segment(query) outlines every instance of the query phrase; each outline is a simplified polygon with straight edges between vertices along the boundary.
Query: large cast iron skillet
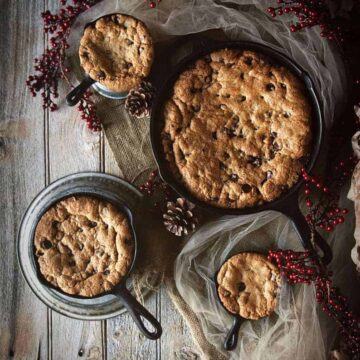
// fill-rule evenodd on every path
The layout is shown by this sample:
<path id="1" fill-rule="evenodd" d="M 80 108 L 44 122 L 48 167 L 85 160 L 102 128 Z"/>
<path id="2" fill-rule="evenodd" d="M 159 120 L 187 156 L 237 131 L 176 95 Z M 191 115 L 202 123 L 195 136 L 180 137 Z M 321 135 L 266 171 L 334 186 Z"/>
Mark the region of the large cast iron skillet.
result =
<path id="1" fill-rule="evenodd" d="M 134 218 L 130 209 L 126 205 L 112 204 L 123 212 L 128 218 L 134 241 L 134 251 L 131 265 L 126 275 L 111 291 L 105 292 L 95 296 L 89 297 L 85 297 L 77 295 L 71 295 L 62 291 L 60 288 L 55 287 L 45 279 L 43 275 L 41 274 L 38 262 L 35 258 L 35 248 L 34 251 L 34 261 L 36 265 L 38 277 L 44 286 L 51 288 L 67 296 L 79 299 L 92 299 L 97 298 L 111 294 L 117 297 L 123 304 L 132 317 L 137 326 L 143 335 L 152 340 L 160 338 L 162 331 L 162 327 L 156 318 L 144 307 L 137 301 L 127 288 L 126 283 L 134 267 L 138 251 L 138 245 L 135 228 Z M 151 324 L 153 331 L 150 330 L 146 327 L 143 319 L 145 319 Z M 70 196 L 75 196 L 78 194 L 73 194 Z M 78 195 L 87 195 L 82 193 Z M 88 196 L 95 197 L 92 194 Z M 106 202 L 110 200 L 106 199 Z M 43 212 L 45 213 L 47 209 Z"/>
<path id="2" fill-rule="evenodd" d="M 273 210 L 281 212 L 291 219 L 300 238 L 304 247 L 312 249 L 314 244 L 322 250 L 322 255 L 323 263 L 326 264 L 330 262 L 332 257 L 331 250 L 327 243 L 317 233 L 311 242 L 311 231 L 302 214 L 299 208 L 298 201 L 299 190 L 303 182 L 302 178 L 290 189 L 277 200 L 258 206 L 240 209 L 219 208 L 203 202 L 193 196 L 175 177 L 169 170 L 168 164 L 163 151 L 161 137 L 161 132 L 163 128 L 163 118 L 162 113 L 164 104 L 172 92 L 173 85 L 179 76 L 187 67 L 198 59 L 213 51 L 225 48 L 233 48 L 243 50 L 251 50 L 262 53 L 272 60 L 275 64 L 279 64 L 288 68 L 304 82 L 308 96 L 313 108 L 312 121 L 313 143 L 310 158 L 305 168 L 309 173 L 314 167 L 322 144 L 324 128 L 322 112 L 318 98 L 312 81 L 308 74 L 289 58 L 281 53 L 269 47 L 257 43 L 242 41 L 234 42 L 221 42 L 205 45 L 184 59 L 172 70 L 170 75 L 164 82 L 158 94 L 152 109 L 150 131 L 153 152 L 158 166 L 160 175 L 164 181 L 183 197 L 201 207 L 212 211 L 218 214 L 239 215 L 244 215 L 251 214 L 267 210 Z"/>

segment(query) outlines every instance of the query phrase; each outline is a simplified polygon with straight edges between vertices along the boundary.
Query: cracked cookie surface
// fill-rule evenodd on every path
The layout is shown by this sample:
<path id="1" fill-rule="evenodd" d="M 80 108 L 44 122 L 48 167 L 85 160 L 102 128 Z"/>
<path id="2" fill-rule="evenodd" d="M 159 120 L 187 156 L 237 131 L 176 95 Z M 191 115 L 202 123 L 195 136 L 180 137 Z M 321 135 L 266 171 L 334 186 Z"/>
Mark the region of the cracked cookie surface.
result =
<path id="1" fill-rule="evenodd" d="M 274 200 L 298 181 L 300 172 L 310 153 L 311 141 L 311 118 L 312 108 L 307 98 L 303 84 L 290 70 L 272 63 L 267 57 L 255 52 L 230 49 L 224 49 L 212 53 L 198 60 L 188 69 L 181 73 L 173 87 L 173 93 L 165 104 L 163 113 L 164 125 L 162 132 L 162 143 L 170 169 L 179 180 L 193 195 L 200 200 L 218 207 L 229 208 L 241 208 L 250 207 Z"/>
<path id="2" fill-rule="evenodd" d="M 265 256 L 254 253 L 241 253 L 232 257 L 223 264 L 217 276 L 218 288 L 217 290 L 221 301 L 227 310 L 234 314 L 238 314 L 244 318 L 255 320 L 269 315 L 274 311 L 277 304 L 277 295 L 281 285 L 281 279 L 278 268 L 268 260 Z"/>
<path id="3" fill-rule="evenodd" d="M 79 54 L 81 66 L 91 78 L 97 81 L 112 91 L 128 91 L 140 84 L 143 79 L 149 75 L 154 55 L 153 43 L 151 35 L 145 25 L 139 20 L 128 15 L 118 14 L 103 17 L 87 27 L 80 42 Z"/>
<path id="4" fill-rule="evenodd" d="M 93 197 L 85 196 L 76 196 L 59 201 L 44 213 L 36 227 L 34 239 L 35 253 L 41 272 L 45 279 L 54 286 L 69 294 L 90 297 L 109 291 L 121 281 L 128 272 L 132 263 L 134 250 L 134 241 L 131 228 L 127 218 L 124 214 L 111 204 Z"/>

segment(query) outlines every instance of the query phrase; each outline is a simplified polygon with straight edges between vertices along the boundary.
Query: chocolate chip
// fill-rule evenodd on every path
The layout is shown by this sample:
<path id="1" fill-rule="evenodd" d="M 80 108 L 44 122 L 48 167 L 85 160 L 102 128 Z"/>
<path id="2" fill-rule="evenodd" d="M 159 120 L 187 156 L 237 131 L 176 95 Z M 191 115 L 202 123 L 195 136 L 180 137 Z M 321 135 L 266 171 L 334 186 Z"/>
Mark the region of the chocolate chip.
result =
<path id="1" fill-rule="evenodd" d="M 200 110 L 200 106 L 196 105 L 195 106 L 191 106 L 191 109 L 193 113 L 199 112 Z"/>
<path id="2" fill-rule="evenodd" d="M 253 58 L 251 57 L 246 57 L 244 61 L 245 64 L 249 66 L 251 66 L 253 61 Z"/>
<path id="3" fill-rule="evenodd" d="M 43 239 L 41 242 L 41 247 L 44 249 L 48 249 L 52 248 L 52 244 L 51 241 L 50 241 L 47 239 Z"/>
<path id="4" fill-rule="evenodd" d="M 75 259 L 74 261 L 73 259 L 69 261 L 68 264 L 68 265 L 72 267 L 76 265 Z"/>
<path id="5" fill-rule="evenodd" d="M 260 167 L 262 163 L 262 162 L 261 158 L 253 156 L 249 156 L 248 163 L 250 163 L 257 167 Z"/>
<path id="6" fill-rule="evenodd" d="M 290 113 L 286 112 L 283 113 L 285 114 L 283 114 L 285 118 L 290 118 Z"/>
<path id="7" fill-rule="evenodd" d="M 215 140 L 217 140 L 217 132 L 215 131 L 216 132 L 212 132 L 212 138 Z"/>
<path id="8" fill-rule="evenodd" d="M 242 74 L 241 72 L 240 77 L 243 81 L 245 77 L 244 73 L 243 72 Z"/>
<path id="9" fill-rule="evenodd" d="M 271 118 L 273 113 L 271 112 L 273 111 L 267 111 L 265 114 L 266 117 Z"/>
<path id="10" fill-rule="evenodd" d="M 244 193 L 248 193 L 251 192 L 252 188 L 249 184 L 243 184 L 242 186 L 242 190 Z"/>
<path id="11" fill-rule="evenodd" d="M 274 139 L 277 137 L 277 133 L 275 132 L 271 132 L 270 135 L 271 138 Z"/>
<path id="12" fill-rule="evenodd" d="M 131 63 L 127 62 L 124 63 L 126 64 L 124 64 L 127 69 L 131 68 L 133 65 Z"/>
<path id="13" fill-rule="evenodd" d="M 95 253 L 96 255 L 101 257 L 102 256 L 103 256 L 105 252 L 102 248 L 99 248 L 95 250 Z"/>
<path id="14" fill-rule="evenodd" d="M 241 292 L 245 290 L 246 286 L 243 282 L 241 282 L 237 284 L 237 288 L 239 292 Z"/>
<path id="15" fill-rule="evenodd" d="M 231 138 L 235 137 L 236 136 L 235 131 L 234 129 L 229 128 L 225 127 L 224 130 L 228 137 L 229 136 Z"/>
<path id="16" fill-rule="evenodd" d="M 55 220 L 55 221 L 52 222 L 52 227 L 55 229 L 57 229 L 60 223 L 59 222 Z"/>
<path id="17" fill-rule="evenodd" d="M 280 82 L 280 86 L 284 89 L 286 89 L 287 88 L 285 84 L 281 83 Z"/>
<path id="18" fill-rule="evenodd" d="M 266 91 L 274 91 L 275 89 L 275 85 L 271 83 L 270 83 L 266 85 Z"/>
<path id="19" fill-rule="evenodd" d="M 220 160 L 219 165 L 220 169 L 222 170 L 226 170 L 227 169 L 226 165 L 222 162 Z"/>
<path id="20" fill-rule="evenodd" d="M 101 70 L 102 71 L 97 72 L 96 76 L 98 80 L 104 80 L 106 76 L 105 72 Z"/>
<path id="21" fill-rule="evenodd" d="M 246 96 L 242 96 L 244 95 L 240 96 L 240 101 L 242 102 L 246 101 Z"/>
<path id="22" fill-rule="evenodd" d="M 224 155 L 224 160 L 226 160 L 230 158 L 230 155 L 226 152 L 224 152 L 223 157 Z"/>
<path id="23" fill-rule="evenodd" d="M 238 175 L 234 174 L 231 174 L 230 176 L 230 180 L 236 182 L 238 179 Z"/>
<path id="24" fill-rule="evenodd" d="M 223 292 L 223 296 L 225 297 L 229 297 L 231 293 L 229 291 L 225 290 Z"/>
<path id="25" fill-rule="evenodd" d="M 273 77 L 275 75 L 270 71 L 268 74 L 269 77 Z"/>
<path id="26" fill-rule="evenodd" d="M 134 42 L 129 39 L 127 39 L 127 45 L 132 45 L 133 43 Z"/>
<path id="27" fill-rule="evenodd" d="M 273 151 L 275 151 L 275 152 L 280 150 L 280 148 L 279 143 L 278 145 L 275 141 L 272 146 Z"/>

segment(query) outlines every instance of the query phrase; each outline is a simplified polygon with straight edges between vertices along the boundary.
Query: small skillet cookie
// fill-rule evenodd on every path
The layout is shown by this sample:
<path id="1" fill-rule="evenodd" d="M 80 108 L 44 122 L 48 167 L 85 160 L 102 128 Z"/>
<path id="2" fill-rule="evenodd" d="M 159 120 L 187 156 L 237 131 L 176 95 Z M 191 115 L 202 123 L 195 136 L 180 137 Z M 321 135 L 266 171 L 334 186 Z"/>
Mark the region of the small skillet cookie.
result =
<path id="1" fill-rule="evenodd" d="M 134 255 L 134 241 L 128 220 L 125 215 L 111 204 L 96 198 L 85 196 L 68 197 L 57 203 L 47 210 L 38 223 L 34 238 L 35 252 L 41 273 L 46 280 L 54 286 L 71 295 L 78 295 L 86 297 L 92 297 L 111 290 L 121 281 L 128 272 Z"/>
<path id="2" fill-rule="evenodd" d="M 277 295 L 281 285 L 281 278 L 278 268 L 269 261 L 265 256 L 255 253 L 241 253 L 232 257 L 223 264 L 217 276 L 218 289 L 217 289 L 221 302 L 228 311 L 234 314 L 238 314 L 243 318 L 255 320 L 269 315 L 274 311 L 277 304 Z"/>
<path id="3" fill-rule="evenodd" d="M 94 23 L 86 27 L 81 41 L 79 50 L 80 64 L 89 76 L 103 85 L 110 90 L 120 92 L 128 91 L 140 84 L 141 80 L 149 75 L 154 55 L 153 43 L 151 35 L 145 25 L 140 20 L 128 15 L 116 14 L 106 16 L 101 18 Z"/>

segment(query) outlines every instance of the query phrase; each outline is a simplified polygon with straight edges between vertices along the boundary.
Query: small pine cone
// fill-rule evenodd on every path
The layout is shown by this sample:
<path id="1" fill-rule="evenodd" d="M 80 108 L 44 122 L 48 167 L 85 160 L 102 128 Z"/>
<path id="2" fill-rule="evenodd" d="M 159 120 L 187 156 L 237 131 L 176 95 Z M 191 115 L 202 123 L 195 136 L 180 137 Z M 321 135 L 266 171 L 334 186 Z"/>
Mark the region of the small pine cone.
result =
<path id="1" fill-rule="evenodd" d="M 163 214 L 164 224 L 167 230 L 178 236 L 186 235 L 194 231 L 198 221 L 194 216 L 192 210 L 194 209 L 195 205 L 186 200 L 182 198 L 178 198 L 175 202 L 167 202 L 167 213 Z"/>
<path id="2" fill-rule="evenodd" d="M 154 97 L 155 93 L 155 89 L 150 82 L 142 81 L 139 87 L 130 90 L 127 96 L 125 103 L 125 108 L 129 114 L 138 118 L 144 117 L 149 115 Z"/>

